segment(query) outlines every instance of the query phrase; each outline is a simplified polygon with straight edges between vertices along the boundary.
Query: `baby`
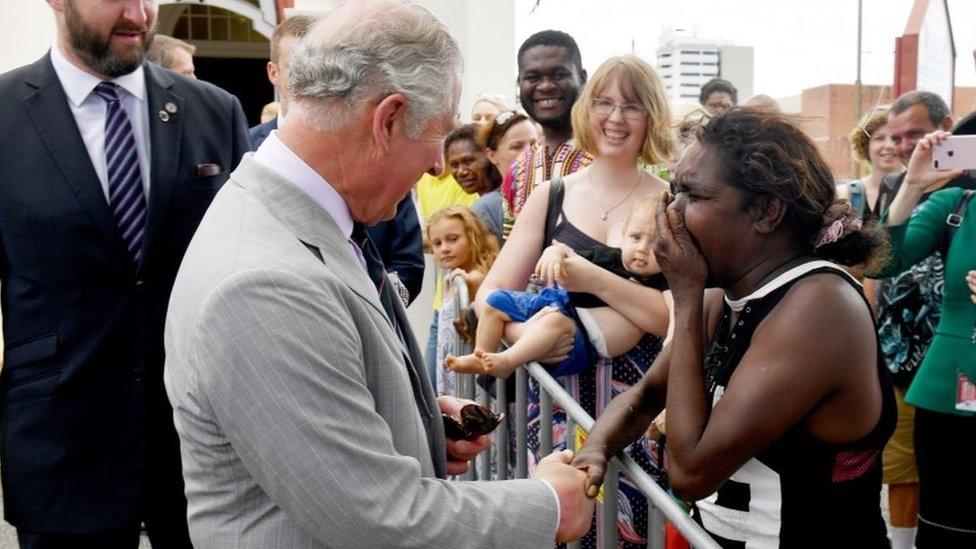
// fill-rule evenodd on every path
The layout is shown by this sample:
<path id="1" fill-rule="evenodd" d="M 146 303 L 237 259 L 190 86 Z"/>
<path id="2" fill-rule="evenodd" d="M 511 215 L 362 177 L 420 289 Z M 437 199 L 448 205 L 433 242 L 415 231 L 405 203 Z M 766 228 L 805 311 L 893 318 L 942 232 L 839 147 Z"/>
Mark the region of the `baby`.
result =
<path id="1" fill-rule="evenodd" d="M 592 353 L 605 357 L 619 356 L 633 348 L 644 335 L 643 331 L 616 311 L 599 303 L 587 308 L 559 286 L 548 286 L 538 292 L 526 291 L 496 290 L 489 295 L 482 309 L 477 328 L 474 353 L 462 356 L 447 356 L 445 364 L 455 372 L 486 374 L 506 379 L 518 366 L 541 358 L 551 350 L 554 341 L 565 335 L 573 338 L 573 347 L 568 357 L 556 366 L 555 375 L 578 372 L 592 362 Z M 635 203 L 625 224 L 621 249 L 603 246 L 577 254 L 606 270 L 637 283 L 663 291 L 667 287 L 651 250 L 654 237 L 654 213 L 658 199 L 648 196 Z M 575 254 L 569 247 L 557 242 L 544 251 L 536 267 L 536 275 L 552 281 L 561 269 L 561 261 Z M 497 350 L 509 323 L 523 323 L 512 346 L 502 352 L 488 352 Z"/>

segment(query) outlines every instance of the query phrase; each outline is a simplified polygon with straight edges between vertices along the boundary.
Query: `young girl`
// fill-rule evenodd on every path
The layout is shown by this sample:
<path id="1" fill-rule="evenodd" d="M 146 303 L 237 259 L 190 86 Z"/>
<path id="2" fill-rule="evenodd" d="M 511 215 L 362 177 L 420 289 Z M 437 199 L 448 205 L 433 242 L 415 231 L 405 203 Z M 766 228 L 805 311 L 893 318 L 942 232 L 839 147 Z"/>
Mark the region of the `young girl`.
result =
<path id="1" fill-rule="evenodd" d="M 438 315 L 436 365 L 436 383 L 438 394 L 455 394 L 454 373 L 440 366 L 448 355 L 456 352 L 455 343 L 458 338 L 454 325 L 459 310 L 456 304 L 457 292 L 449 285 L 456 275 L 460 275 L 466 283 L 469 296 L 473 298 L 497 254 L 497 249 L 490 243 L 488 233 L 483 223 L 469 208 L 462 206 L 452 206 L 437 211 L 427 220 L 425 229 L 436 263 L 448 273 L 443 302 Z"/>
<path id="2" fill-rule="evenodd" d="M 519 365 L 542 358 L 552 345 L 552 341 L 561 337 L 571 337 L 574 345 L 568 357 L 556 366 L 555 375 L 577 372 L 591 362 L 590 350 L 603 357 L 619 356 L 631 350 L 644 335 L 644 331 L 609 307 L 585 308 L 561 287 L 551 285 L 540 292 L 497 290 L 488 296 L 478 323 L 475 353 L 462 356 L 446 356 L 446 366 L 459 373 L 482 373 L 506 379 Z M 654 214 L 657 203 L 656 197 L 646 196 L 635 203 L 624 225 L 624 236 L 621 247 L 587 251 L 578 255 L 614 273 L 649 287 L 664 290 L 667 286 L 650 249 L 655 236 Z M 556 243 L 544 250 L 534 273 L 545 282 L 554 282 L 561 277 L 562 261 L 575 253 L 564 244 Z M 507 326 L 513 322 L 522 324 L 521 332 L 512 346 L 501 352 L 496 352 Z"/>

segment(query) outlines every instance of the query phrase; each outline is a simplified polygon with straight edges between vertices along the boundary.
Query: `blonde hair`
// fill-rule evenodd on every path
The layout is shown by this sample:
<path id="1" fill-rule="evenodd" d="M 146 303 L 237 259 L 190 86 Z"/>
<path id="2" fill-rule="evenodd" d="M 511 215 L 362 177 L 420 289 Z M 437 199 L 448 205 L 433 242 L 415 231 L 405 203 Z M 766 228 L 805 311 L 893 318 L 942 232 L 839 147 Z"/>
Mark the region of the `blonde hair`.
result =
<path id="1" fill-rule="evenodd" d="M 598 93 L 603 91 L 615 78 L 621 78 L 631 86 L 638 101 L 647 113 L 647 132 L 640 151 L 640 157 L 651 166 L 669 158 L 672 147 L 672 138 L 670 129 L 671 115 L 669 105 L 661 79 L 649 64 L 635 55 L 629 54 L 610 58 L 601 65 L 587 82 L 579 98 L 572 108 L 572 126 L 577 145 L 590 154 L 597 154 L 593 132 L 590 122 L 593 101 Z"/>
<path id="2" fill-rule="evenodd" d="M 869 152 L 870 142 L 873 135 L 876 130 L 886 125 L 888 121 L 889 106 L 881 106 L 868 113 L 862 118 L 849 136 L 852 152 L 856 159 L 866 162 L 870 162 Z"/>
<path id="3" fill-rule="evenodd" d="M 455 219 L 461 222 L 466 236 L 468 240 L 471 254 L 470 262 L 477 269 L 487 274 L 499 251 L 488 237 L 489 233 L 481 219 L 470 209 L 464 206 L 449 206 L 433 213 L 426 221 L 424 231 L 430 241 L 430 228 L 439 221 L 450 219 Z"/>
<path id="4" fill-rule="evenodd" d="M 650 210 L 653 221 L 656 214 L 656 210 L 660 200 L 658 193 L 652 192 L 641 197 L 634 203 L 630 210 L 623 226 L 623 230 L 625 234 L 630 225 L 631 220 L 635 213 L 645 209 Z M 657 235 L 656 225 L 652 223 L 652 237 Z"/>

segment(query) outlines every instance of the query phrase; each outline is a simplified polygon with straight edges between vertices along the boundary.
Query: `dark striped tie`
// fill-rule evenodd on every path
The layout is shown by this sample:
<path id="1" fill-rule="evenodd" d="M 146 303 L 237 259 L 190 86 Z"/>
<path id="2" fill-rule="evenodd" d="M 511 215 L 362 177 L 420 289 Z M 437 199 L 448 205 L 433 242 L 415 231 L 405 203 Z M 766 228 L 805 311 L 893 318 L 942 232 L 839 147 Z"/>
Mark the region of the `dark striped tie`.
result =
<path id="1" fill-rule="evenodd" d="M 110 208 L 122 235 L 123 241 L 136 263 L 140 262 L 143 253 L 142 246 L 145 233 L 147 207 L 140 166 L 140 161 L 130 120 L 121 104 L 115 83 L 103 82 L 96 86 L 95 91 L 106 103 L 105 136 L 105 151 L 107 167 Z"/>

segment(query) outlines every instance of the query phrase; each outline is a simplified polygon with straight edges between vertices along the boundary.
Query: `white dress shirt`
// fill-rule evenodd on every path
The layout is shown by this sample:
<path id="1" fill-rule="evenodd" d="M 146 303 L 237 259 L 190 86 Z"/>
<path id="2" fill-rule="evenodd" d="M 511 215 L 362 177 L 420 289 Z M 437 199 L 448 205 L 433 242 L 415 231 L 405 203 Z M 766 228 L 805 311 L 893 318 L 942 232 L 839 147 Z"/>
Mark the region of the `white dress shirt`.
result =
<path id="1" fill-rule="evenodd" d="M 329 214 L 349 243 L 363 268 L 363 272 L 369 277 L 367 266 L 360 247 L 351 238 L 354 222 L 347 205 L 342 197 L 331 184 L 290 149 L 277 137 L 277 130 L 273 130 L 254 154 L 253 159 L 283 177 L 310 197 Z"/>
<path id="2" fill-rule="evenodd" d="M 107 104 L 93 89 L 103 80 L 78 68 L 67 59 L 61 51 L 58 44 L 51 48 L 51 62 L 68 99 L 68 103 L 107 201 L 109 197 L 108 169 L 105 154 L 105 127 Z M 150 179 L 150 145 L 148 100 L 144 69 L 142 65 L 130 73 L 110 80 L 117 85 L 119 98 L 131 124 L 138 154 L 142 183 L 148 203 Z"/>

